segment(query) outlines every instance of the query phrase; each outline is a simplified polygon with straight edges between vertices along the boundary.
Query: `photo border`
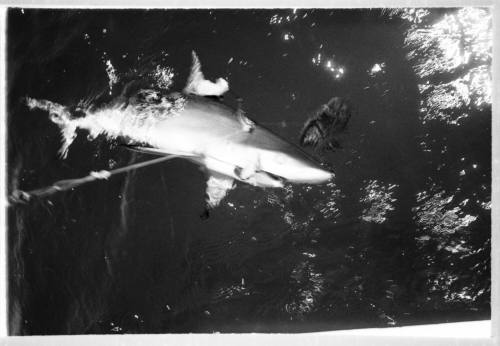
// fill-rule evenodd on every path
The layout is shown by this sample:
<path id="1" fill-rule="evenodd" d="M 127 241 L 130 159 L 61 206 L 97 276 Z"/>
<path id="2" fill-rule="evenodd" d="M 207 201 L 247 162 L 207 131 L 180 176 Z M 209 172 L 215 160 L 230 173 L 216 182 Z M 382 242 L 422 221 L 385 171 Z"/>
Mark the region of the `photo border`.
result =
<path id="1" fill-rule="evenodd" d="M 316 345 L 325 344 L 384 345 L 440 345 L 452 343 L 456 345 L 500 345 L 500 299 L 499 273 L 500 265 L 500 174 L 500 116 L 497 106 L 500 99 L 500 90 L 497 86 L 500 74 L 500 63 L 496 62 L 499 54 L 500 31 L 498 23 L 500 12 L 497 1 L 493 0 L 464 1 L 452 0 L 370 0 L 336 0 L 334 3 L 326 0 L 274 0 L 270 1 L 262 0 L 235 2 L 231 0 L 89 0 L 78 1 L 74 0 L 28 1 L 0 0 L 0 177 L 0 343 L 8 345 L 96 345 L 200 345 L 204 344 L 225 345 L 284 344 L 288 346 L 309 344 Z M 492 7 L 493 23 L 493 52 L 492 69 L 493 75 L 492 98 L 492 163 L 491 230 L 491 324 L 486 321 L 475 324 L 477 328 L 470 328 L 474 324 L 465 325 L 461 322 L 453 324 L 439 324 L 423 326 L 396 327 L 293 334 L 260 334 L 252 333 L 230 334 L 173 334 L 51 336 L 7 336 L 7 242 L 6 211 L 7 207 L 6 184 L 6 114 L 6 24 L 7 8 L 12 7 L 35 8 L 95 8 L 116 9 L 124 8 L 151 9 L 241 8 L 352 8 L 429 7 L 466 7 Z"/>

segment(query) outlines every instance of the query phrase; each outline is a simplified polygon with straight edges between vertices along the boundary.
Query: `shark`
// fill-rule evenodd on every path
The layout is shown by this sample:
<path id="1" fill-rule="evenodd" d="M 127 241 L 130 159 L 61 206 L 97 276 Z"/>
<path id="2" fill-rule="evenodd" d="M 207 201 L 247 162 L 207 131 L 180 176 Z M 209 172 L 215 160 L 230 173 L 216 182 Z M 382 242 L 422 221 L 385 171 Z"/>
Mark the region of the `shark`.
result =
<path id="1" fill-rule="evenodd" d="M 193 62 L 186 86 L 181 92 L 166 92 L 152 88 L 140 89 L 129 97 L 122 97 L 104 106 L 78 109 L 78 115 L 68 107 L 46 100 L 27 98 L 27 104 L 30 109 L 40 109 L 48 112 L 52 121 L 59 126 L 63 142 L 59 153 L 63 158 L 67 156 L 70 145 L 76 137 L 79 130 L 87 131 L 90 140 L 102 134 L 111 140 L 119 138 L 125 141 L 127 147 L 132 150 L 155 155 L 172 155 L 195 162 L 206 174 L 207 180 L 205 199 L 206 209 L 203 215 L 208 216 L 208 212 L 219 205 L 229 191 L 233 189 L 236 181 L 262 188 L 283 188 L 286 183 L 299 184 L 322 184 L 334 179 L 334 173 L 325 167 L 299 147 L 249 118 L 239 102 L 235 108 L 225 103 L 222 97 L 228 90 L 228 83 L 220 77 L 215 83 L 205 79 L 197 55 L 193 51 Z"/>

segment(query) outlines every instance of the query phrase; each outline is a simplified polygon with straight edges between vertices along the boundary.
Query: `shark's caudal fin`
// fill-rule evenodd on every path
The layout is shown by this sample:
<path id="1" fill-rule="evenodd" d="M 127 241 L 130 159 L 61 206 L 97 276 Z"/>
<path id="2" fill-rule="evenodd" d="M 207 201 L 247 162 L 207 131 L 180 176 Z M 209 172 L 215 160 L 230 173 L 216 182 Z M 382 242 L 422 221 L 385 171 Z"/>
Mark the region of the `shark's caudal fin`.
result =
<path id="1" fill-rule="evenodd" d="M 194 50 L 192 53 L 192 62 L 191 71 L 187 81 L 187 83 L 183 91 L 187 94 L 193 94 L 201 96 L 221 96 L 229 90 L 228 82 L 222 78 L 218 78 L 216 82 L 214 83 L 208 80 L 206 80 L 201 70 L 201 64 L 197 55 Z"/>
<path id="2" fill-rule="evenodd" d="M 59 153 L 62 158 L 66 158 L 69 147 L 76 137 L 76 131 L 77 127 L 73 120 L 70 112 L 66 107 L 57 103 L 46 100 L 38 100 L 28 97 L 25 102 L 30 109 L 40 109 L 49 112 L 51 121 L 57 124 L 60 129 L 62 137 L 62 145 L 59 151 Z"/>
<path id="3" fill-rule="evenodd" d="M 318 150 L 328 149 L 332 149 L 340 146 L 334 135 L 344 131 L 351 116 L 351 107 L 345 99 L 338 97 L 333 97 L 328 103 L 321 106 L 314 115 L 309 118 L 305 124 L 301 133 L 300 140 L 300 144 L 303 146 L 311 146 Z"/>

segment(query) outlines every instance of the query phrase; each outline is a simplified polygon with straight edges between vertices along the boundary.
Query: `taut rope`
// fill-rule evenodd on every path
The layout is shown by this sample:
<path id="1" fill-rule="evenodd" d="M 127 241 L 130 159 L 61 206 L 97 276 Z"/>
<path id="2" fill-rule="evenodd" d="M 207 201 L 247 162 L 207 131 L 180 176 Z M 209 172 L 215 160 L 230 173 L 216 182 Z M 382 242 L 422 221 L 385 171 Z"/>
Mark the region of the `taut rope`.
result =
<path id="1" fill-rule="evenodd" d="M 107 179 L 112 176 L 148 166 L 173 159 L 179 156 L 176 155 L 169 155 L 151 160 L 145 161 L 108 171 L 106 170 L 102 170 L 98 172 L 92 172 L 88 175 L 81 178 L 60 180 L 47 187 L 37 189 L 30 191 L 15 190 L 9 198 L 10 205 L 15 204 L 26 203 L 30 201 L 34 198 L 41 198 L 46 197 L 58 192 L 66 191 L 87 183 L 98 180 Z"/>

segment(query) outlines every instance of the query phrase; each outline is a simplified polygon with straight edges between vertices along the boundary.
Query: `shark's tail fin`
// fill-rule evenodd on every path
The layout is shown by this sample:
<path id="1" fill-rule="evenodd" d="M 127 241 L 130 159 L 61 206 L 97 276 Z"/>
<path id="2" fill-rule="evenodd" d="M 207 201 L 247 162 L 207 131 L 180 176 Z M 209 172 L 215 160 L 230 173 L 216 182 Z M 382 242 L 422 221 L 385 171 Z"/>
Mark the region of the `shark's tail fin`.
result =
<path id="1" fill-rule="evenodd" d="M 76 137 L 76 132 L 77 126 L 69 110 L 65 106 L 46 100 L 39 100 L 27 97 L 25 102 L 30 109 L 40 109 L 48 112 L 50 116 L 51 121 L 58 125 L 60 129 L 62 137 L 62 145 L 59 151 L 59 153 L 62 158 L 66 158 L 69 147 Z"/>

